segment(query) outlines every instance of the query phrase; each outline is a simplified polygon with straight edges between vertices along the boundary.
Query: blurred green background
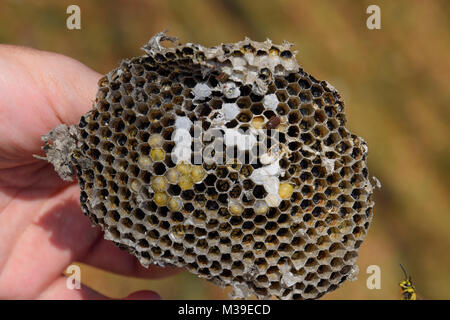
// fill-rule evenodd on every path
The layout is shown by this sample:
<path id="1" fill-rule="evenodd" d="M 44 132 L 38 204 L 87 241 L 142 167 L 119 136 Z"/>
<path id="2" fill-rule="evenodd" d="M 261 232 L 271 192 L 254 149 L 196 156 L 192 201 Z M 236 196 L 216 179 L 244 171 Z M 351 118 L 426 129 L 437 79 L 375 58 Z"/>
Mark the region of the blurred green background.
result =
<path id="1" fill-rule="evenodd" d="M 304 69 L 315 77 L 331 82 L 344 97 L 349 129 L 368 141 L 370 174 L 379 178 L 384 186 L 374 194 L 376 201 L 374 219 L 358 259 L 360 273 L 357 281 L 346 283 L 323 299 L 400 299 L 398 283 L 403 277 L 399 264 L 403 264 L 412 276 L 420 296 L 425 299 L 450 299 L 450 206 L 449 202 L 450 174 L 449 122 L 450 118 L 450 1 L 364 1 L 340 0 L 298 1 L 294 0 L 272 1 L 205 0 L 167 1 L 75 1 L 25 1 L 1 0 L 0 5 L 0 42 L 27 46 L 61 53 L 77 59 L 103 74 L 116 67 L 123 58 L 141 55 L 140 47 L 155 33 L 167 29 L 182 42 L 198 42 L 206 46 L 241 40 L 246 36 L 259 41 L 269 38 L 279 44 L 283 39 L 296 43 L 297 58 Z M 186 273 L 162 280 L 146 280 L 125 278 L 83 266 L 82 279 L 91 287 L 109 296 L 118 298 L 138 289 L 154 289 L 165 299 L 213 299 L 228 298 L 228 292 Z M 381 30 L 367 30 L 366 25 L 366 7 L 375 3 L 381 7 Z M 66 29 L 66 7 L 75 3 L 81 7 L 81 30 Z M 381 290 L 370 290 L 366 288 L 367 267 L 374 264 L 381 267 Z"/>

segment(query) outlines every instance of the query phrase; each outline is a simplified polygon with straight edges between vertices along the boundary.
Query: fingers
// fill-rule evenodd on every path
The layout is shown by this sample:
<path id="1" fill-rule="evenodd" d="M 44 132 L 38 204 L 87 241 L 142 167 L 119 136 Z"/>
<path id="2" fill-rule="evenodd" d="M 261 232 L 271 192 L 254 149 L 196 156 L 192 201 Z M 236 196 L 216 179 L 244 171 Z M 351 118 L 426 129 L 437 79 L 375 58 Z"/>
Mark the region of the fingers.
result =
<path id="1" fill-rule="evenodd" d="M 48 299 L 57 300 L 104 300 L 111 299 L 93 290 L 82 284 L 80 286 L 78 289 L 73 287 L 71 282 L 68 285 L 68 280 L 71 280 L 61 276 L 56 280 L 46 289 L 37 297 L 37 299 L 44 300 L 50 300 Z M 159 300 L 160 296 L 156 292 L 150 291 L 139 291 L 131 294 L 127 297 L 124 298 L 124 300 Z"/>
<path id="2" fill-rule="evenodd" d="M 121 250 L 110 241 L 100 239 L 91 249 L 88 255 L 79 261 L 86 264 L 111 272 L 127 276 L 148 278 L 153 279 L 174 275 L 183 271 L 181 268 L 169 267 L 159 267 L 151 264 L 148 268 L 144 268 L 139 262 L 136 257 L 125 251 Z"/>
<path id="3" fill-rule="evenodd" d="M 15 201 L 14 207 L 1 214 L 0 219 L 9 226 L 8 219 L 17 222 L 20 231 L 8 228 L 0 228 L 1 238 L 8 242 L 8 246 L 2 247 L 5 251 L 0 255 L 6 259 L 0 266 L 0 296 L 6 295 L 23 298 L 34 297 L 62 274 L 66 267 L 73 261 L 85 255 L 100 236 L 99 228 L 92 228 L 89 220 L 83 215 L 79 206 L 77 186 L 72 186 L 53 196 L 46 201 L 38 202 L 29 201 L 27 206 L 19 204 L 20 200 Z"/>
<path id="4" fill-rule="evenodd" d="M 32 201 L 27 201 L 27 206 L 14 202 L 0 217 L 0 222 L 15 228 L 0 228 L 0 237 L 3 241 L 0 245 L 1 252 L 0 259 L 0 297 L 25 298 L 35 297 L 57 279 L 72 261 L 79 261 L 90 264 L 99 268 L 125 275 L 139 277 L 156 278 L 172 274 L 178 270 L 171 268 L 150 267 L 146 269 L 139 265 L 135 257 L 115 247 L 111 242 L 104 240 L 99 228 L 93 228 L 88 218 L 83 215 L 80 209 L 78 200 L 79 192 L 76 185 L 72 185 L 56 195 L 52 195 L 49 199 L 38 206 Z"/>

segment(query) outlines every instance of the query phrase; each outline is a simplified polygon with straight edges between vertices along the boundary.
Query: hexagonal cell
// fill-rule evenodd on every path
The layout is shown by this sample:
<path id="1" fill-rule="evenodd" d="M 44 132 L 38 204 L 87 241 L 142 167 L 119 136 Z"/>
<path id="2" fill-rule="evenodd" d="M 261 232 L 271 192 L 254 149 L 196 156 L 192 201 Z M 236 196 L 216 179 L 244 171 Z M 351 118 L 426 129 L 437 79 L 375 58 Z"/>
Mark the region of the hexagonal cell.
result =
<path id="1" fill-rule="evenodd" d="M 300 85 L 296 82 L 292 82 L 294 83 L 290 83 L 287 87 L 287 91 L 289 95 L 294 96 L 298 95 L 301 89 L 302 89 Z"/>
<path id="2" fill-rule="evenodd" d="M 249 109 L 252 104 L 252 100 L 247 96 L 242 96 L 244 97 L 239 97 L 236 101 L 236 103 L 239 107 L 241 109 Z"/>
<path id="3" fill-rule="evenodd" d="M 289 95 L 287 91 L 283 89 L 280 89 L 275 92 L 277 93 L 275 93 L 278 100 L 278 101 L 283 102 L 284 102 L 288 99 Z"/>
<path id="4" fill-rule="evenodd" d="M 302 104 L 307 104 L 311 102 L 312 100 L 312 96 L 310 92 L 310 91 L 303 90 L 299 93 L 299 97 Z"/>
<path id="5" fill-rule="evenodd" d="M 313 96 L 313 97 L 317 98 L 321 96 L 322 96 L 323 90 L 323 89 L 320 85 L 316 84 L 313 84 L 311 88 L 311 92 Z"/>

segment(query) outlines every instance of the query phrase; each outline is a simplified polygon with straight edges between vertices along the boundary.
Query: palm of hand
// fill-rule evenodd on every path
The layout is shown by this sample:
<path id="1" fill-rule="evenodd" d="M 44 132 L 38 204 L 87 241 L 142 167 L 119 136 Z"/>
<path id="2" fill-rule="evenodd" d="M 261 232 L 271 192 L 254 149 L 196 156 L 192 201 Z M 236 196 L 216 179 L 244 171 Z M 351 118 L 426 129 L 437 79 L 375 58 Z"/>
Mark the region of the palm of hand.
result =
<path id="1" fill-rule="evenodd" d="M 62 273 L 74 261 L 84 262 L 110 271 L 132 276 L 158 277 L 175 271 L 154 267 L 147 269 L 140 266 L 135 258 L 104 239 L 100 229 L 91 227 L 89 219 L 82 214 L 79 203 L 79 189 L 76 183 L 65 183 L 57 175 L 50 164 L 33 158 L 33 154 L 42 154 L 40 137 L 61 123 L 76 124 L 80 116 L 90 109 L 100 75 L 79 63 L 64 56 L 27 49 L 0 45 L 0 298 L 81 299 L 105 298 L 84 286 L 79 290 L 69 290 L 66 286 L 66 280 Z M 133 298 L 157 298 L 157 294 L 150 291 L 134 295 Z"/>

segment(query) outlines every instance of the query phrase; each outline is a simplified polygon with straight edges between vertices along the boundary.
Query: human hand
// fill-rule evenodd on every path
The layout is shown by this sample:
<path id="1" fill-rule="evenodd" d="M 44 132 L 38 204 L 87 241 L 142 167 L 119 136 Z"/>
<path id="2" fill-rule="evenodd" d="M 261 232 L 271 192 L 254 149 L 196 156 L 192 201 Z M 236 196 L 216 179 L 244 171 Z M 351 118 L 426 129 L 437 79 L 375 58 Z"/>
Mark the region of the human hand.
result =
<path id="1" fill-rule="evenodd" d="M 0 299 L 100 299 L 107 298 L 83 285 L 80 290 L 68 290 L 63 272 L 74 260 L 120 274 L 137 277 L 157 278 L 178 272 L 175 268 L 161 268 L 151 265 L 148 270 L 141 266 L 135 257 L 117 248 L 112 242 L 104 240 L 100 227 L 92 228 L 89 219 L 82 214 L 79 202 L 79 188 L 77 184 L 62 181 L 49 163 L 33 158 L 33 154 L 42 154 L 40 137 L 61 123 L 72 124 L 78 123 L 81 115 L 91 109 L 100 75 L 78 62 L 65 56 L 31 49 L 0 45 Z M 154 299 L 159 297 L 157 293 L 150 291 L 142 291 L 132 295 L 128 298 L 143 299 Z"/>

